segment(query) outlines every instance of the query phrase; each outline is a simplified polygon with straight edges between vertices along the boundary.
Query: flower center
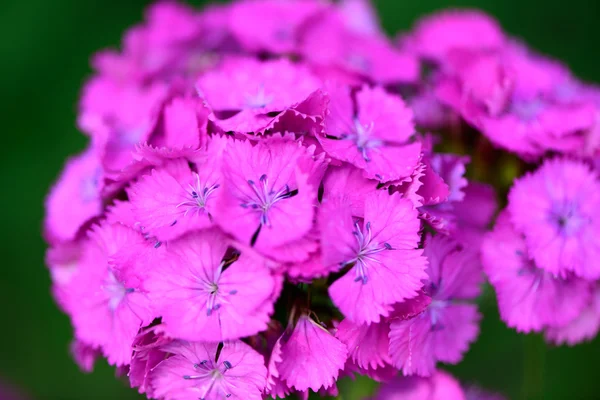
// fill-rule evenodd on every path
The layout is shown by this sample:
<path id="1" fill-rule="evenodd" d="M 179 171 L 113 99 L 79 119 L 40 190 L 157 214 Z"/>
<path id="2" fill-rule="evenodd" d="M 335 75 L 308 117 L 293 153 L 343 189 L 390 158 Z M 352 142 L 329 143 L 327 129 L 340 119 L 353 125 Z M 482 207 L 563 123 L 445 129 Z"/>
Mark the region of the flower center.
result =
<path id="1" fill-rule="evenodd" d="M 539 99 L 534 99 L 525 101 L 523 100 L 517 100 L 512 102 L 510 107 L 510 111 L 516 115 L 519 119 L 525 122 L 530 122 L 536 119 L 546 106 L 543 101 Z"/>
<path id="2" fill-rule="evenodd" d="M 354 119 L 354 128 L 351 133 L 342 136 L 342 139 L 350 140 L 354 142 L 362 156 L 365 161 L 369 162 L 371 159 L 368 153 L 369 149 L 381 146 L 382 142 L 383 141 L 370 137 L 374 127 L 374 123 L 372 122 L 366 126 L 362 125 L 358 120 L 359 119 Z"/>
<path id="3" fill-rule="evenodd" d="M 200 382 L 200 386 L 205 386 L 204 390 L 202 394 L 199 398 L 201 400 L 205 400 L 213 390 L 220 390 L 223 394 L 224 398 L 228 398 L 231 397 L 231 393 L 226 393 L 226 389 L 224 385 L 217 385 L 223 378 L 225 374 L 228 370 L 233 368 L 232 364 L 228 361 L 224 361 L 220 366 L 216 366 L 207 360 L 204 360 L 199 363 L 193 364 L 193 367 L 196 372 L 196 375 L 183 375 L 183 379 L 188 380 L 208 381 L 209 385 L 205 385 L 204 382 Z"/>
<path id="4" fill-rule="evenodd" d="M 554 207 L 550 214 L 550 220 L 560 234 L 564 236 L 572 236 L 577 234 L 586 222 L 586 218 L 580 213 L 577 206 L 573 203 L 567 203 Z"/>
<path id="5" fill-rule="evenodd" d="M 190 212 L 195 213 L 193 212 L 201 213 L 206 211 L 207 202 L 216 190 L 221 186 L 217 183 L 210 185 L 201 182 L 199 175 L 195 173 L 195 183 L 189 185 L 187 199 L 183 202 L 177 205 L 177 208 L 182 207 L 187 207 L 184 216 L 186 216 Z"/>
<path id="6" fill-rule="evenodd" d="M 201 279 L 203 286 L 198 289 L 207 294 L 206 306 L 207 312 L 207 316 L 211 316 L 213 312 L 221 308 L 222 305 L 229 303 L 228 297 L 237 294 L 237 290 L 232 290 L 228 292 L 223 292 L 219 287 L 218 282 L 225 266 L 225 262 L 221 262 L 212 281 L 206 281 Z"/>
<path id="7" fill-rule="evenodd" d="M 112 271 L 108 271 L 108 274 L 106 278 L 102 287 L 104 291 L 108 296 L 108 306 L 111 311 L 115 311 L 118 307 L 127 294 L 132 292 L 135 290 L 130 288 L 126 288 L 116 277 Z"/>
<path id="8" fill-rule="evenodd" d="M 260 85 L 258 89 L 255 93 L 251 94 L 245 94 L 245 107 L 251 109 L 259 109 L 264 108 L 270 104 L 273 100 L 273 96 L 266 93 L 263 85 Z"/>
<path id="9" fill-rule="evenodd" d="M 356 257 L 343 263 L 342 262 L 342 267 L 353 264 L 356 277 L 355 278 L 355 282 L 361 282 L 365 285 L 368 281 L 368 276 L 369 262 L 379 263 L 379 260 L 373 256 L 378 253 L 387 250 L 392 250 L 392 246 L 388 243 L 379 244 L 373 240 L 372 236 L 371 223 L 367 222 L 362 230 L 357 222 L 355 222 L 353 234 L 357 241 L 358 252 Z"/>
<path id="10" fill-rule="evenodd" d="M 248 184 L 253 191 L 253 195 L 249 197 L 248 201 L 241 204 L 242 207 L 256 210 L 260 215 L 260 221 L 261 225 L 271 226 L 268 215 L 269 210 L 277 203 L 292 196 L 293 192 L 289 188 L 287 184 L 276 191 L 274 188 L 269 186 L 269 182 L 265 173 L 259 179 L 259 185 L 252 180 L 248 180 Z"/>

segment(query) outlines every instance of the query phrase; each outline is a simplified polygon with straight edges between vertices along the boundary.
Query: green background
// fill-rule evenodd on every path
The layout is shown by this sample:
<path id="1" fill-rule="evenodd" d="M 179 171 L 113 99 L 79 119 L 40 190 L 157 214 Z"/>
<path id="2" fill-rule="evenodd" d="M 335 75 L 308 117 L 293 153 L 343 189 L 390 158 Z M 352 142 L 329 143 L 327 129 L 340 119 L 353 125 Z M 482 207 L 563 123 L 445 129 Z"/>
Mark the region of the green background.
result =
<path id="1" fill-rule="evenodd" d="M 0 69 L 1 107 L 0 208 L 1 228 L 0 304 L 2 315 L 0 330 L 0 380 L 19 387 L 33 399 L 133 399 L 139 397 L 114 377 L 114 371 L 101 362 L 92 375 L 83 375 L 68 356 L 71 328 L 68 318 L 59 312 L 50 295 L 50 281 L 43 260 L 45 245 L 40 235 L 44 196 L 67 156 L 85 147 L 85 138 L 75 129 L 76 105 L 81 85 L 90 73 L 88 62 L 93 52 L 104 47 L 117 46 L 125 28 L 141 20 L 144 6 L 150 2 L 141 0 L 3 0 L 0 5 Z M 492 295 L 488 293 L 482 300 L 482 309 L 485 315 L 480 338 L 459 366 L 450 369 L 461 378 L 503 392 L 511 398 L 578 399 L 600 398 L 600 374 L 596 368 L 600 357 L 600 340 L 570 348 L 547 347 L 540 337 L 519 335 L 503 326 L 498 319 Z M 529 42 L 532 47 L 566 61 L 578 75 L 587 80 L 600 82 L 599 38 L 597 22 L 600 12 L 600 1 L 570 0 L 527 1 L 523 0 L 452 1 L 452 6 L 472 6 L 482 8 L 498 18 L 508 32 Z M 416 17 L 447 6 L 450 2 L 429 0 L 381 0 L 376 2 L 385 28 L 390 32 L 409 29 Z M 367 384 L 344 386 L 343 399 L 356 399 L 371 387 Z"/>

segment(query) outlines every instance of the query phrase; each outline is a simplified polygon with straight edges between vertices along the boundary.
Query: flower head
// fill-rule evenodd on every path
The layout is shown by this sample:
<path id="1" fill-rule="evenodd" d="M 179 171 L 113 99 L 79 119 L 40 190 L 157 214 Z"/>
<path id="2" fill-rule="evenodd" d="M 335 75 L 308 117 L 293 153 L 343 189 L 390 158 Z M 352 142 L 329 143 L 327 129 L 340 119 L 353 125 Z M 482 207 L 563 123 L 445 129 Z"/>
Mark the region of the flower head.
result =
<path id="1" fill-rule="evenodd" d="M 553 159 L 547 161 L 536 171 L 517 180 L 509 194 L 508 212 L 515 229 L 524 236 L 528 251 L 537 266 L 551 273 L 565 276 L 570 272 L 588 279 L 600 278 L 600 265 L 596 260 L 600 259 L 600 245 L 592 239 L 600 233 L 600 216 L 597 211 L 600 200 L 600 182 L 596 173 L 583 163 L 564 159 Z"/>

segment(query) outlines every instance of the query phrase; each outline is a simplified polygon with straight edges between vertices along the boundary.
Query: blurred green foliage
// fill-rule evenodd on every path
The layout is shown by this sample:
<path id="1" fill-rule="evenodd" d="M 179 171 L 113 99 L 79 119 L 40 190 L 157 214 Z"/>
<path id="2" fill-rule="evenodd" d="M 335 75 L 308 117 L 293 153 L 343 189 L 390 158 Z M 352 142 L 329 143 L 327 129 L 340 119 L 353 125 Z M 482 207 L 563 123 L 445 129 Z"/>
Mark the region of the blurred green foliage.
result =
<path id="1" fill-rule="evenodd" d="M 0 180 L 3 192 L 0 197 L 2 260 L 0 286 L 2 321 L 0 332 L 0 379 L 22 388 L 33 399 L 73 400 L 78 399 L 130 399 L 141 398 L 114 377 L 114 370 L 101 362 L 92 375 L 83 375 L 69 358 L 68 349 L 72 328 L 67 317 L 58 310 L 50 295 L 50 281 L 43 262 L 45 245 L 40 235 L 44 197 L 67 157 L 85 147 L 85 138 L 75 129 L 76 105 L 81 85 L 90 73 L 88 59 L 95 50 L 118 45 L 124 29 L 142 19 L 142 11 L 149 2 L 144 0 L 3 0 L 0 5 L 0 77 L 2 100 L 2 141 L 0 163 Z M 600 383 L 595 365 L 600 358 L 600 340 L 573 348 L 554 348 L 545 345 L 538 335 L 525 336 L 508 329 L 499 321 L 492 292 L 482 298 L 483 319 L 480 339 L 471 349 L 462 364 L 448 368 L 462 379 L 505 393 L 511 398 L 536 399 L 600 399 Z M 600 14 L 600 1 L 564 0 L 479 0 L 450 2 L 442 0 L 375 0 L 384 26 L 390 33 L 409 29 L 415 18 L 434 10 L 449 6 L 482 8 L 498 18 L 507 31 L 526 41 L 533 47 L 567 62 L 580 77 L 592 81 L 600 82 L 597 21 Z M 373 385 L 361 381 L 342 387 L 342 397 L 346 400 L 358 399 L 371 391 Z"/>

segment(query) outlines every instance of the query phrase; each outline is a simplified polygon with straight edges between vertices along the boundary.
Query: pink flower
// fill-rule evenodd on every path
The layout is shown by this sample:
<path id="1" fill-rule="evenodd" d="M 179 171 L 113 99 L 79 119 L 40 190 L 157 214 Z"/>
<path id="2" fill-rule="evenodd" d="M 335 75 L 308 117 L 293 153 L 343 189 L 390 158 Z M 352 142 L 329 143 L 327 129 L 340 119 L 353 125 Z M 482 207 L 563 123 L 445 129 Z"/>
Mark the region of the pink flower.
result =
<path id="1" fill-rule="evenodd" d="M 155 84 L 145 87 L 138 86 L 134 84 L 119 84 L 104 78 L 96 78 L 87 84 L 81 106 L 80 127 L 91 136 L 102 158 L 102 164 L 109 171 L 117 171 L 128 165 L 132 161 L 131 152 L 136 145 L 147 141 L 156 125 L 161 107 L 167 95 L 167 86 L 160 84 Z"/>
<path id="2" fill-rule="evenodd" d="M 148 380 L 152 370 L 169 355 L 162 348 L 172 340 L 164 336 L 162 331 L 163 327 L 160 325 L 155 325 L 141 330 L 132 343 L 132 349 L 133 353 L 129 370 L 128 375 L 131 386 L 138 389 L 139 393 L 147 393 L 148 397 L 152 397 L 152 390 Z"/>
<path id="3" fill-rule="evenodd" d="M 213 344 L 198 342 L 175 341 L 160 347 L 162 351 L 171 355 L 152 369 L 149 379 L 152 390 L 153 396 L 166 400 L 193 399 L 214 400 L 227 398 L 245 400 L 261 400 L 266 378 L 266 370 L 263 357 L 249 346 L 241 341 L 224 342 L 223 344 Z"/>
<path id="4" fill-rule="evenodd" d="M 359 78 L 366 78 L 380 84 L 405 83 L 412 83 L 418 79 L 419 67 L 416 57 L 411 53 L 394 48 L 385 36 L 378 34 L 374 34 L 364 29 L 364 25 L 356 23 L 343 8 L 339 9 L 332 8 L 319 14 L 306 23 L 301 35 L 301 53 L 309 62 L 317 67 L 324 67 L 330 71 L 337 70 Z M 357 79 L 350 77 L 346 80 Z"/>
<path id="5" fill-rule="evenodd" d="M 293 53 L 297 52 L 300 28 L 311 16 L 325 8 L 325 4 L 317 1 L 295 0 L 282 2 L 275 0 L 249 0 L 235 3 L 231 8 L 229 25 L 234 35 L 244 48 L 251 52 L 265 51 L 273 53 Z M 260 29 L 252 22 L 260 20 Z"/>
<path id="6" fill-rule="evenodd" d="M 323 264 L 332 266 L 337 265 L 342 268 L 351 268 L 344 275 L 330 286 L 329 291 L 332 300 L 345 316 L 357 324 L 379 322 L 381 316 L 388 316 L 392 305 L 415 296 L 422 285 L 421 279 L 425 279 L 425 259 L 417 249 L 419 222 L 414 208 L 409 200 L 403 199 L 396 194 L 390 196 L 384 191 L 375 191 L 366 196 L 363 220 L 353 220 L 348 204 L 341 200 L 332 199 L 321 206 L 320 217 L 322 240 Z"/>
<path id="7" fill-rule="evenodd" d="M 501 318 L 510 326 L 522 332 L 539 331 L 546 327 L 560 327 L 570 322 L 577 317 L 589 301 L 589 283 L 570 274 L 564 277 L 556 276 L 538 267 L 529 259 L 525 240 L 515 229 L 511 223 L 508 213 L 504 212 L 498 219 L 494 231 L 486 236 L 482 245 L 482 261 L 489 280 L 496 290 Z"/>
<path id="8" fill-rule="evenodd" d="M 420 20 L 413 31 L 406 40 L 409 47 L 419 53 L 420 56 L 426 59 L 443 63 L 451 51 L 458 50 L 488 51 L 500 48 L 504 45 L 506 39 L 498 23 L 491 17 L 477 10 L 464 10 L 456 9 L 432 14 Z"/>
<path id="9" fill-rule="evenodd" d="M 600 203 L 600 182 L 596 173 L 582 162 L 559 159 L 547 160 L 538 170 L 517 180 L 509 194 L 508 212 L 512 223 L 517 231 L 523 234 L 527 247 L 527 251 L 537 266 L 551 273 L 566 276 L 570 270 L 582 278 L 593 279 L 600 277 L 600 244 L 593 239 L 600 234 L 600 215 L 597 210 Z"/>
<path id="10" fill-rule="evenodd" d="M 425 289 L 433 299 L 424 312 L 409 319 L 393 321 L 390 325 L 389 344 L 389 351 L 394 365 L 403 371 L 405 375 L 414 374 L 428 376 L 434 372 L 436 361 L 451 363 L 458 363 L 469 346 L 477 337 L 479 330 L 478 324 L 480 317 L 476 305 L 467 302 L 478 296 L 481 277 L 480 268 L 476 252 L 464 248 L 457 242 L 438 234 L 427 238 L 424 252 L 429 262 L 428 270 L 429 282 L 425 284 Z"/>
<path id="11" fill-rule="evenodd" d="M 281 341 L 281 362 L 276 365 L 280 378 L 286 382 L 288 386 L 300 391 L 312 390 L 317 392 L 321 387 L 326 389 L 334 385 L 340 371 L 344 366 L 347 356 L 347 350 L 345 345 L 337 339 L 323 327 L 317 323 L 304 313 L 297 322 L 291 334 L 282 336 L 279 340 Z"/>
<path id="12" fill-rule="evenodd" d="M 600 330 L 600 286 L 595 284 L 590 301 L 575 319 L 562 326 L 548 327 L 545 332 L 545 336 L 548 341 L 558 344 L 567 344 L 571 346 L 595 338 Z"/>
<path id="13" fill-rule="evenodd" d="M 188 165 L 188 161 L 181 159 L 177 159 L 143 177 L 128 190 L 135 220 L 143 227 L 144 231 L 162 240 L 170 240 L 178 237 L 190 231 L 204 229 L 213 225 L 213 215 L 219 202 L 220 189 L 223 184 L 223 175 L 221 166 L 223 153 L 228 142 L 223 138 L 215 137 L 210 142 L 207 149 L 195 153 L 194 172 Z"/>
<path id="14" fill-rule="evenodd" d="M 127 247 L 140 249 L 153 246 L 146 242 L 140 234 L 130 228 L 117 224 L 105 224 L 94 228 L 84 246 L 83 254 L 75 275 L 68 285 L 69 295 L 69 308 L 75 327 L 75 335 L 77 339 L 93 347 L 99 347 L 108 359 L 109 363 L 119 366 L 129 364 L 131 357 L 131 344 L 139 329 L 153 320 L 154 314 L 150 301 L 134 276 L 128 273 L 129 266 L 118 261 L 118 254 L 121 249 Z"/>
<path id="15" fill-rule="evenodd" d="M 258 142 L 254 147 L 249 141 L 234 141 L 228 147 L 224 156 L 224 182 L 221 190 L 222 196 L 216 210 L 216 222 L 225 230 L 246 244 L 256 244 L 257 249 L 265 249 L 283 245 L 299 239 L 308 233 L 312 227 L 316 189 L 308 185 L 308 176 L 302 172 L 299 164 L 302 158 L 311 158 L 306 149 L 298 142 L 280 140 Z"/>
<path id="16" fill-rule="evenodd" d="M 389 341 L 388 337 L 389 333 L 389 323 L 385 322 L 377 323 L 357 325 L 352 322 L 348 319 L 344 319 L 337 327 L 336 337 L 347 346 L 349 357 L 358 367 L 366 369 L 370 368 L 375 369 L 391 364 L 391 360 L 388 353 Z"/>
<path id="17" fill-rule="evenodd" d="M 102 197 L 101 192 L 104 185 L 103 181 L 104 175 L 97 155 L 92 151 L 88 151 L 70 159 L 58 181 L 52 189 L 46 201 L 47 213 L 45 223 L 45 232 L 47 239 L 53 242 L 68 241 L 75 239 L 80 228 L 91 219 L 101 214 L 102 210 Z"/>
<path id="18" fill-rule="evenodd" d="M 260 62 L 252 58 L 228 58 L 217 68 L 201 76 L 196 85 L 198 93 L 212 111 L 210 118 L 224 131 L 255 132 L 266 129 L 273 119 L 272 115 L 298 107 L 314 93 L 319 89 L 319 82 L 306 67 L 300 64 L 294 64 L 284 59 Z"/>
<path id="19" fill-rule="evenodd" d="M 364 86 L 356 95 L 358 113 L 354 115 L 349 89 L 345 88 L 336 89 L 331 96 L 330 114 L 325 121 L 328 133 L 334 139 L 318 137 L 325 151 L 333 158 L 350 163 L 363 170 L 365 177 L 385 182 L 410 176 L 419 161 L 421 148 L 420 143 L 409 143 L 414 131 L 414 125 L 412 121 L 412 113 L 400 98 L 388 94 L 381 88 L 377 87 L 373 89 Z"/>
<path id="20" fill-rule="evenodd" d="M 459 383 L 452 376 L 445 372 L 441 371 L 436 371 L 432 376 L 427 378 L 419 377 L 397 377 L 394 381 L 382 385 L 374 399 L 375 400 L 419 400 L 423 399 L 440 400 L 466 400 L 465 395 Z"/>
<path id="21" fill-rule="evenodd" d="M 179 97 L 174 99 L 164 107 L 163 117 L 164 121 L 163 128 L 163 136 L 158 144 L 164 147 L 175 149 L 198 149 L 200 145 L 206 143 L 207 137 L 208 110 L 203 107 L 198 98 L 184 97 Z"/>
<path id="22" fill-rule="evenodd" d="M 276 282 L 262 259 L 249 255 L 230 250 L 230 243 L 224 235 L 216 230 L 206 230 L 188 235 L 169 243 L 166 256 L 163 264 L 148 271 L 144 286 L 148 291 L 165 326 L 165 332 L 169 335 L 178 338 L 211 342 L 233 339 L 254 334 L 265 329 L 272 311 L 272 295 L 276 290 Z"/>

